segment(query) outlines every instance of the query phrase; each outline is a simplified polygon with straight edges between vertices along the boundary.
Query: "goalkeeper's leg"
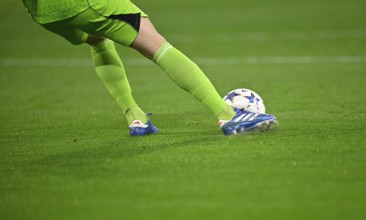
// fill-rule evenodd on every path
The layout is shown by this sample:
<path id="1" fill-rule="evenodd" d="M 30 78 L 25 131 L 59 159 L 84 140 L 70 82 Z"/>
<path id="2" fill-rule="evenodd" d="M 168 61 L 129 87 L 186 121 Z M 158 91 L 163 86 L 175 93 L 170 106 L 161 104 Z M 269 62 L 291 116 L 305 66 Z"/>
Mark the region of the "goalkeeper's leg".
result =
<path id="1" fill-rule="evenodd" d="M 136 103 L 132 95 L 131 88 L 128 81 L 123 64 L 115 48 L 113 41 L 109 40 L 100 37 L 96 37 L 88 36 L 87 43 L 91 45 L 91 50 L 96 72 L 103 82 L 112 96 L 116 101 L 126 115 L 128 123 L 131 125 L 135 120 L 139 120 L 145 124 L 146 124 L 148 120 L 145 113 L 142 111 Z"/>
<path id="2" fill-rule="evenodd" d="M 182 53 L 171 45 L 157 32 L 148 18 L 141 18 L 140 30 L 137 37 L 131 46 L 153 61 L 162 68 L 171 79 L 179 86 L 190 93 L 205 106 L 209 109 L 212 114 L 219 120 L 228 120 L 234 117 L 235 113 L 232 107 L 228 106 L 222 99 L 212 84 L 203 72 L 198 66 Z"/>
<path id="3" fill-rule="evenodd" d="M 126 115 L 129 126 L 134 122 L 132 121 L 138 120 L 145 124 L 146 124 L 148 120 L 145 113 L 141 110 L 134 100 L 131 94 L 131 89 L 125 73 L 124 67 L 115 49 L 113 42 L 102 37 L 95 37 L 76 27 L 67 20 L 41 25 L 46 29 L 64 38 L 72 44 L 77 45 L 87 43 L 91 46 L 93 60 L 95 65 L 95 70 L 113 97 Z M 86 22 L 87 19 L 83 18 Z"/>

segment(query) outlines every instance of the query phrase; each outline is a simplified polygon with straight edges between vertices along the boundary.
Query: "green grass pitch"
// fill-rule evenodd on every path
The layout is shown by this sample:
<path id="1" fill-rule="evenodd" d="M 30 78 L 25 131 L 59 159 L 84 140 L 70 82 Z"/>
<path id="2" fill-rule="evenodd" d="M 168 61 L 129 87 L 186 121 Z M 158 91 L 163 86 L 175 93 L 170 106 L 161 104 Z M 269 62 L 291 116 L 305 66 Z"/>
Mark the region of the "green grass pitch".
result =
<path id="1" fill-rule="evenodd" d="M 24 10 L 20 1 L 1 0 L 0 8 L 0 220 L 107 220 L 111 219 L 142 220 L 156 219 L 163 220 L 224 220 L 241 219 L 316 220 L 366 219 L 366 213 L 366 27 L 365 0 L 252 1 L 242 0 L 216 1 L 205 0 L 167 1 L 134 1 L 148 14 L 160 32 L 172 43 L 199 64 L 222 95 L 233 89 L 244 87 L 255 90 L 264 98 L 268 113 L 276 115 L 279 121 L 278 129 L 272 132 L 230 137 L 223 136 L 209 112 L 188 94 L 176 87 L 161 70 L 132 50 L 119 46 L 118 50 L 124 62 L 136 99 L 144 110 L 155 113 L 151 118 L 160 131 L 157 135 L 138 138 L 129 137 L 127 125 L 123 115 L 95 73 L 91 63 L 88 45 L 74 46 L 34 24 Z"/>

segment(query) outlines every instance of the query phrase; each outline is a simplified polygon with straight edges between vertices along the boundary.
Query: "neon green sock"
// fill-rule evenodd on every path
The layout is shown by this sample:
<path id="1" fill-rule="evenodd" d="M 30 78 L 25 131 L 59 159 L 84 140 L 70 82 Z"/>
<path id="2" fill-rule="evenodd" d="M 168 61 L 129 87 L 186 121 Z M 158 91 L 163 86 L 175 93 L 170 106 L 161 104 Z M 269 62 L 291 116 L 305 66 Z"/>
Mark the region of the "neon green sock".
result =
<path id="1" fill-rule="evenodd" d="M 235 114 L 234 109 L 226 107 L 228 106 L 222 99 L 214 87 L 206 76 L 203 72 L 198 66 L 182 53 L 178 50 L 168 43 L 166 43 L 161 46 L 154 56 L 153 61 L 159 65 L 176 84 L 182 88 L 190 93 L 205 106 L 210 110 L 213 115 L 217 117 L 218 120 L 223 119 L 227 120 L 229 114 L 230 120 Z"/>
<path id="2" fill-rule="evenodd" d="M 131 125 L 134 120 L 139 120 L 145 124 L 147 123 L 148 119 L 145 113 L 145 112 L 142 111 L 139 106 L 135 106 L 129 109 L 125 112 L 126 117 L 129 125 Z"/>
<path id="3" fill-rule="evenodd" d="M 96 71 L 99 76 L 112 96 L 116 101 L 126 115 L 128 123 L 131 124 L 133 120 L 139 119 L 144 123 L 148 121 L 145 113 L 138 107 L 132 95 L 131 88 L 128 81 L 124 68 L 122 61 L 119 57 L 114 45 L 113 41 L 107 40 L 102 42 L 95 45 L 91 46 L 92 55 L 95 68 Z"/>
<path id="4" fill-rule="evenodd" d="M 231 106 L 227 104 L 221 112 L 216 116 L 218 120 L 226 120 L 228 121 L 232 119 L 236 114 L 232 107 Z"/>

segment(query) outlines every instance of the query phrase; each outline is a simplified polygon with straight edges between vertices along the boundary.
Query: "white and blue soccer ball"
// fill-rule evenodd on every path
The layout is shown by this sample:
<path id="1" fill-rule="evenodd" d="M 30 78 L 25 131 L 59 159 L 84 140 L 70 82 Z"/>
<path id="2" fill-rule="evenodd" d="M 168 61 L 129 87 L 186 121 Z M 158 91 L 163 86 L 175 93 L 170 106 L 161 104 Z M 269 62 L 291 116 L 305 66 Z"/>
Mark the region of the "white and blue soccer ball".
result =
<path id="1" fill-rule="evenodd" d="M 231 91 L 224 96 L 223 100 L 230 105 L 237 109 L 243 110 L 255 113 L 259 113 L 264 114 L 265 112 L 265 106 L 262 98 L 255 92 L 249 89 L 243 88 L 239 88 L 241 89 L 236 89 Z"/>

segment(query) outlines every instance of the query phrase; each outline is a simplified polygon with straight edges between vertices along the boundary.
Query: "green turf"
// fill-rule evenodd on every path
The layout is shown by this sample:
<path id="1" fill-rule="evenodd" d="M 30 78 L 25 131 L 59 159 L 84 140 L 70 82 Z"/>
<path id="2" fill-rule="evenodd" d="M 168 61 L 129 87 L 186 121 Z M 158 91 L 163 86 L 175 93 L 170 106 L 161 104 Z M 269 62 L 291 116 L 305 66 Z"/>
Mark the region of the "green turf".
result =
<path id="1" fill-rule="evenodd" d="M 217 126 L 214 117 L 194 99 L 174 85 L 164 73 L 129 49 L 117 47 L 124 60 L 136 99 L 144 110 L 154 113 L 152 120 L 161 131 L 157 135 L 138 138 L 129 137 L 125 118 L 94 72 L 87 46 L 74 47 L 31 22 L 19 1 L 4 0 L 0 5 L 0 220 L 33 219 L 37 220 L 150 219 L 168 220 L 177 219 L 277 219 L 281 220 L 306 219 L 365 219 L 366 215 L 366 122 L 366 26 L 365 1 L 358 0 L 260 1 L 229 0 L 225 2 L 205 0 L 197 1 L 134 1 L 149 14 L 160 31 L 175 45 L 198 62 L 222 95 L 235 88 L 246 87 L 257 91 L 264 99 L 269 113 L 276 115 L 280 123 L 276 132 L 232 137 L 223 136 Z"/>

